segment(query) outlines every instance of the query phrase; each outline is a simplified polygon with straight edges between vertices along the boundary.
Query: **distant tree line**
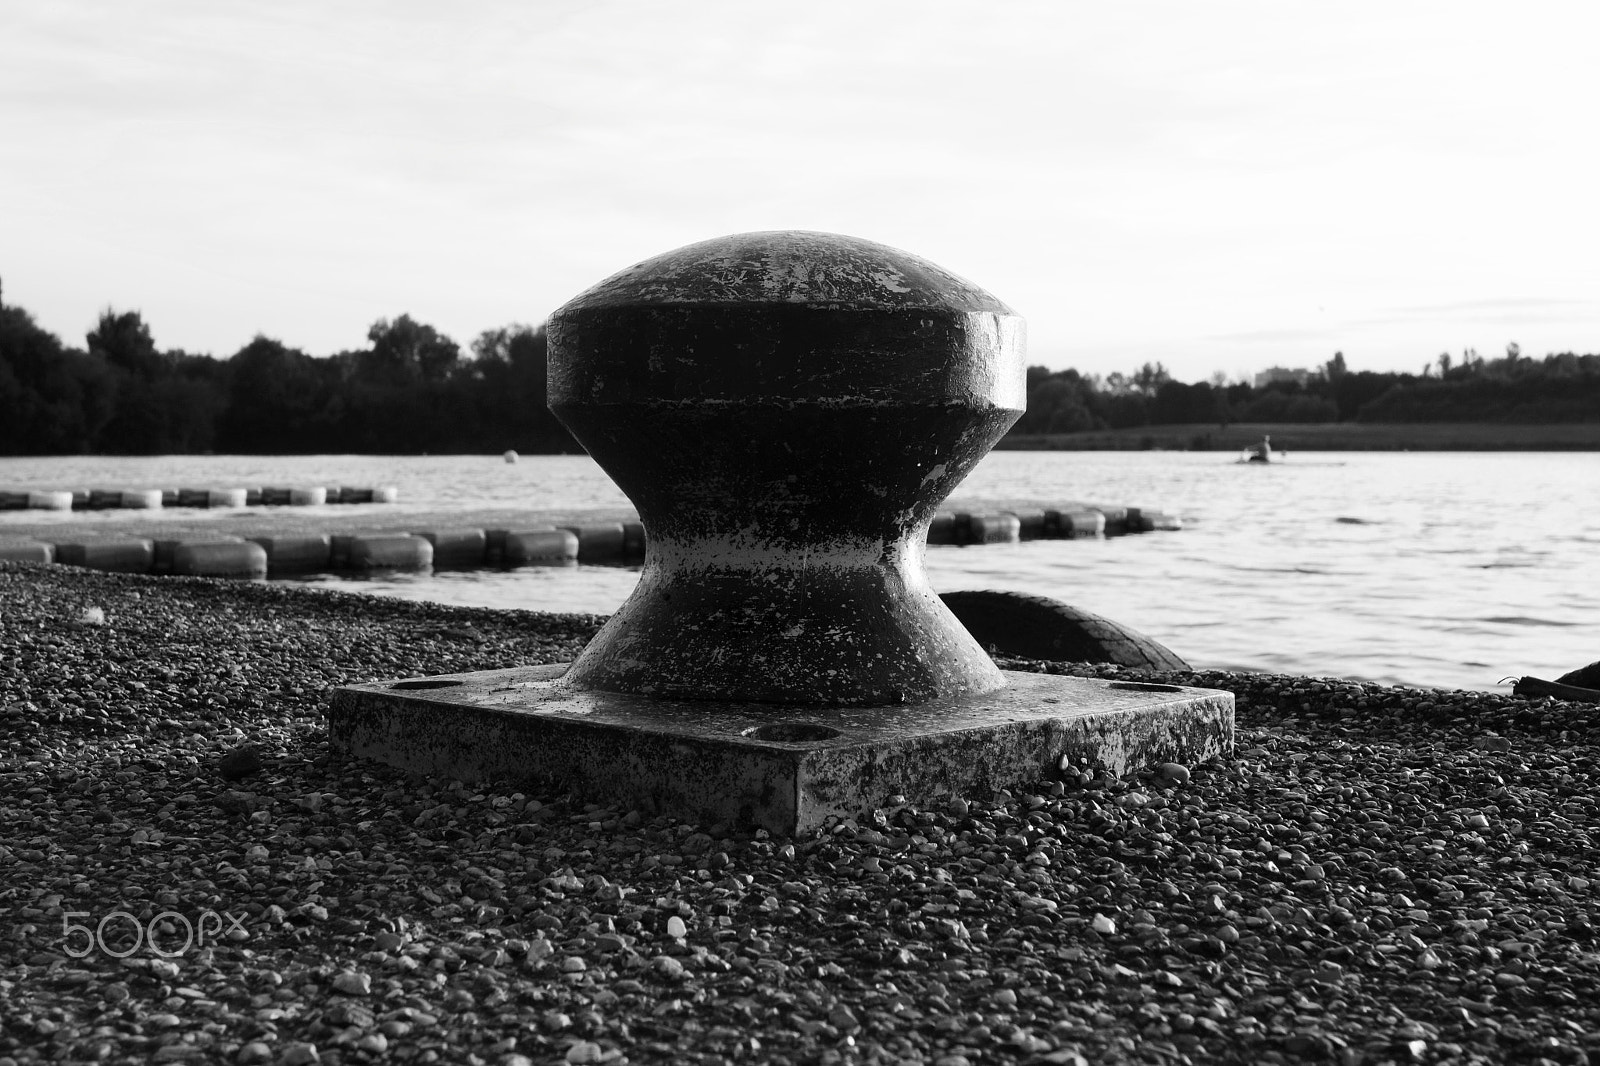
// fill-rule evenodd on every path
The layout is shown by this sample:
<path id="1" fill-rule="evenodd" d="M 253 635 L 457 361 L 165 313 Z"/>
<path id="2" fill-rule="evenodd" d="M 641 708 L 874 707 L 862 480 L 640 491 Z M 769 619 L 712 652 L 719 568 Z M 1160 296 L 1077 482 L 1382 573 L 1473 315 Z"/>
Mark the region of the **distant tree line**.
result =
<path id="1" fill-rule="evenodd" d="M 1060 434 L 1151 425 L 1206 423 L 1319 423 L 1342 422 L 1395 423 L 1459 422 L 1552 423 L 1600 422 L 1600 355 L 1550 354 L 1539 360 L 1523 355 L 1513 343 L 1502 358 L 1486 359 L 1470 348 L 1458 361 L 1446 352 L 1417 374 L 1350 370 L 1341 352 L 1303 379 L 1274 381 L 1258 386 L 1248 382 L 1227 382 L 1222 376 L 1192 384 L 1175 381 L 1160 363 L 1147 363 L 1133 375 L 1086 376 L 1073 369 L 1054 371 L 1036 366 L 1027 370 L 1028 409 L 1012 430 L 1017 435 Z"/>
<path id="2" fill-rule="evenodd" d="M 516 324 L 482 332 L 465 354 L 452 339 L 406 315 L 376 322 L 367 333 L 368 346 L 318 358 L 261 334 L 226 360 L 158 348 L 138 312 L 105 311 L 81 348 L 70 347 L 42 328 L 21 308 L 0 306 L 0 455 L 236 453 L 254 454 L 417 453 L 577 452 L 581 450 L 546 408 L 546 339 L 543 329 Z"/>
<path id="3" fill-rule="evenodd" d="M 65 344 L 18 307 L 0 307 L 0 455 L 238 453 L 250 454 L 576 452 L 582 450 L 546 408 L 546 338 L 542 327 L 512 325 L 482 332 L 465 352 L 450 338 L 404 314 L 372 324 L 366 346 L 318 358 L 260 334 L 228 359 L 158 348 L 139 312 L 104 311 L 80 349 Z M 1160 363 L 1147 363 L 1132 375 L 1092 376 L 1034 366 L 1027 370 L 1028 407 L 1013 434 L 1058 434 L 1149 425 L 1200 423 L 1451 422 L 1600 422 L 1600 356 L 1561 353 L 1534 360 L 1512 344 L 1502 358 L 1486 360 L 1470 349 L 1458 360 L 1444 353 L 1417 374 L 1350 371 L 1341 352 L 1301 380 L 1229 383 L 1222 376 L 1192 384 L 1175 381 Z"/>

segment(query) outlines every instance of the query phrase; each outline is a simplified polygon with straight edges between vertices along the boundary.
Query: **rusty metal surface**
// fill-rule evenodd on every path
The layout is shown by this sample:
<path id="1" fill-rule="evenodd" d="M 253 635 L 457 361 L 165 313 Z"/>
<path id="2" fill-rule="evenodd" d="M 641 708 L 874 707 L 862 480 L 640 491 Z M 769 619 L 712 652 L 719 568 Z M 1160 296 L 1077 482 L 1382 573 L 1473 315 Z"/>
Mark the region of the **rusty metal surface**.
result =
<path id="1" fill-rule="evenodd" d="M 828 818 L 855 816 L 885 805 L 897 793 L 925 802 L 1053 777 L 1065 756 L 1074 766 L 1101 766 L 1118 776 L 1155 761 L 1195 762 L 1232 749 L 1233 697 L 1206 689 L 1137 685 L 1010 671 L 999 691 L 914 705 L 856 707 L 713 704 L 579 690 L 562 682 L 567 666 L 546 666 L 377 683 L 336 689 L 328 718 L 334 747 L 439 779 L 566 787 L 609 803 L 788 834 L 818 829 Z"/>

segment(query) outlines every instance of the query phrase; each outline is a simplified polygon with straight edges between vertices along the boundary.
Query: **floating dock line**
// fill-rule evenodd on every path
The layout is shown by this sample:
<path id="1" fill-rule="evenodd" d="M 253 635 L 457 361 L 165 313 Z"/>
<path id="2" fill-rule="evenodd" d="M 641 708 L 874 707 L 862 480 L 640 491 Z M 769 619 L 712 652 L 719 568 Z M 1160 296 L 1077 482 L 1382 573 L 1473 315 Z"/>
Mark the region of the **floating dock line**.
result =
<path id="1" fill-rule="evenodd" d="M 97 489 L 74 491 L 0 491 L 0 510 L 74 510 L 188 508 L 208 509 L 265 506 L 316 506 L 325 504 L 396 503 L 399 491 L 393 486 L 359 487 L 296 486 L 288 487 L 201 489 L 194 488 L 125 490 Z"/>
<path id="2" fill-rule="evenodd" d="M 364 533 L 196 534 L 143 538 L 129 534 L 87 535 L 77 533 L 50 541 L 0 535 L 0 561 L 55 563 L 119 572 L 258 578 L 331 572 L 406 571 L 585 564 L 628 565 L 643 561 L 646 537 L 641 521 L 524 525 L 516 528 L 439 527 Z M 1077 504 L 1038 511 L 941 511 L 930 525 L 927 544 L 973 546 L 1043 539 L 1083 539 L 1182 529 L 1181 519 L 1169 513 L 1150 509 Z"/>

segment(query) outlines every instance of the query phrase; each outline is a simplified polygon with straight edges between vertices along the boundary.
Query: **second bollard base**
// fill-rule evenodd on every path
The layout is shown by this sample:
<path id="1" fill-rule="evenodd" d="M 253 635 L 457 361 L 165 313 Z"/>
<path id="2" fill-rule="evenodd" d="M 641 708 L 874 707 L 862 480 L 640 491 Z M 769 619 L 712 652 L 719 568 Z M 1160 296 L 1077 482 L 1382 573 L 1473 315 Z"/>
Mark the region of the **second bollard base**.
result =
<path id="1" fill-rule="evenodd" d="M 976 696 L 913 705 L 846 708 L 676 701 L 571 689 L 559 684 L 564 665 L 517 668 L 350 686 L 335 690 L 328 714 L 332 747 L 430 777 L 525 788 L 563 789 L 614 808 L 788 835 L 817 831 L 834 818 L 856 817 L 900 801 L 927 806 L 955 797 L 1054 779 L 1066 765 L 1124 775 L 1159 761 L 1192 764 L 1232 750 L 1234 696 L 1217 690 L 1006 671 L 1006 688 Z"/>

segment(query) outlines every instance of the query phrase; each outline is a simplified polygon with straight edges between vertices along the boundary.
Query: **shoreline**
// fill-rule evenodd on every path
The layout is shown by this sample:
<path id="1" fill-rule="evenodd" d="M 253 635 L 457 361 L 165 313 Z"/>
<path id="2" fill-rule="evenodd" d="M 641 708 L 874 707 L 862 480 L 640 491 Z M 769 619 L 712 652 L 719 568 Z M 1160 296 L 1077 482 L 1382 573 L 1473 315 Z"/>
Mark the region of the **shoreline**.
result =
<path id="1" fill-rule="evenodd" d="M 1600 451 L 1600 421 L 1591 423 L 1535 424 L 1485 423 L 1232 423 L 1224 426 L 1214 423 L 1155 425 L 1069 434 L 1011 435 L 995 446 L 997 450 L 1188 450 L 1238 452 L 1257 443 L 1270 434 L 1275 450 L 1288 451 Z"/>
<path id="2" fill-rule="evenodd" d="M 105 1054 L 110 1061 L 363 1062 L 805 1062 L 1040 1063 L 1552 1060 L 1600 1054 L 1600 892 L 1593 859 L 1600 818 L 1591 783 L 1600 764 L 1600 706 L 1273 675 L 1171 672 L 1138 676 L 1235 692 L 1237 751 L 1175 777 L 1041 782 L 1036 790 L 925 810 L 897 808 L 819 836 L 785 842 L 540 795 L 430 783 L 329 753 L 321 708 L 336 683 L 568 660 L 598 627 L 599 617 L 450 607 L 280 586 L 0 564 L 0 810 L 1 1064 Z M 68 955 L 62 923 L 92 924 L 116 910 L 146 923 L 164 910 L 188 919 L 209 910 L 241 916 L 233 934 L 173 956 Z M 244 744 L 258 745 L 262 769 L 235 781 L 223 777 L 217 759 Z M 1006 667 L 1109 676 L 1132 671 L 1005 660 Z"/>

